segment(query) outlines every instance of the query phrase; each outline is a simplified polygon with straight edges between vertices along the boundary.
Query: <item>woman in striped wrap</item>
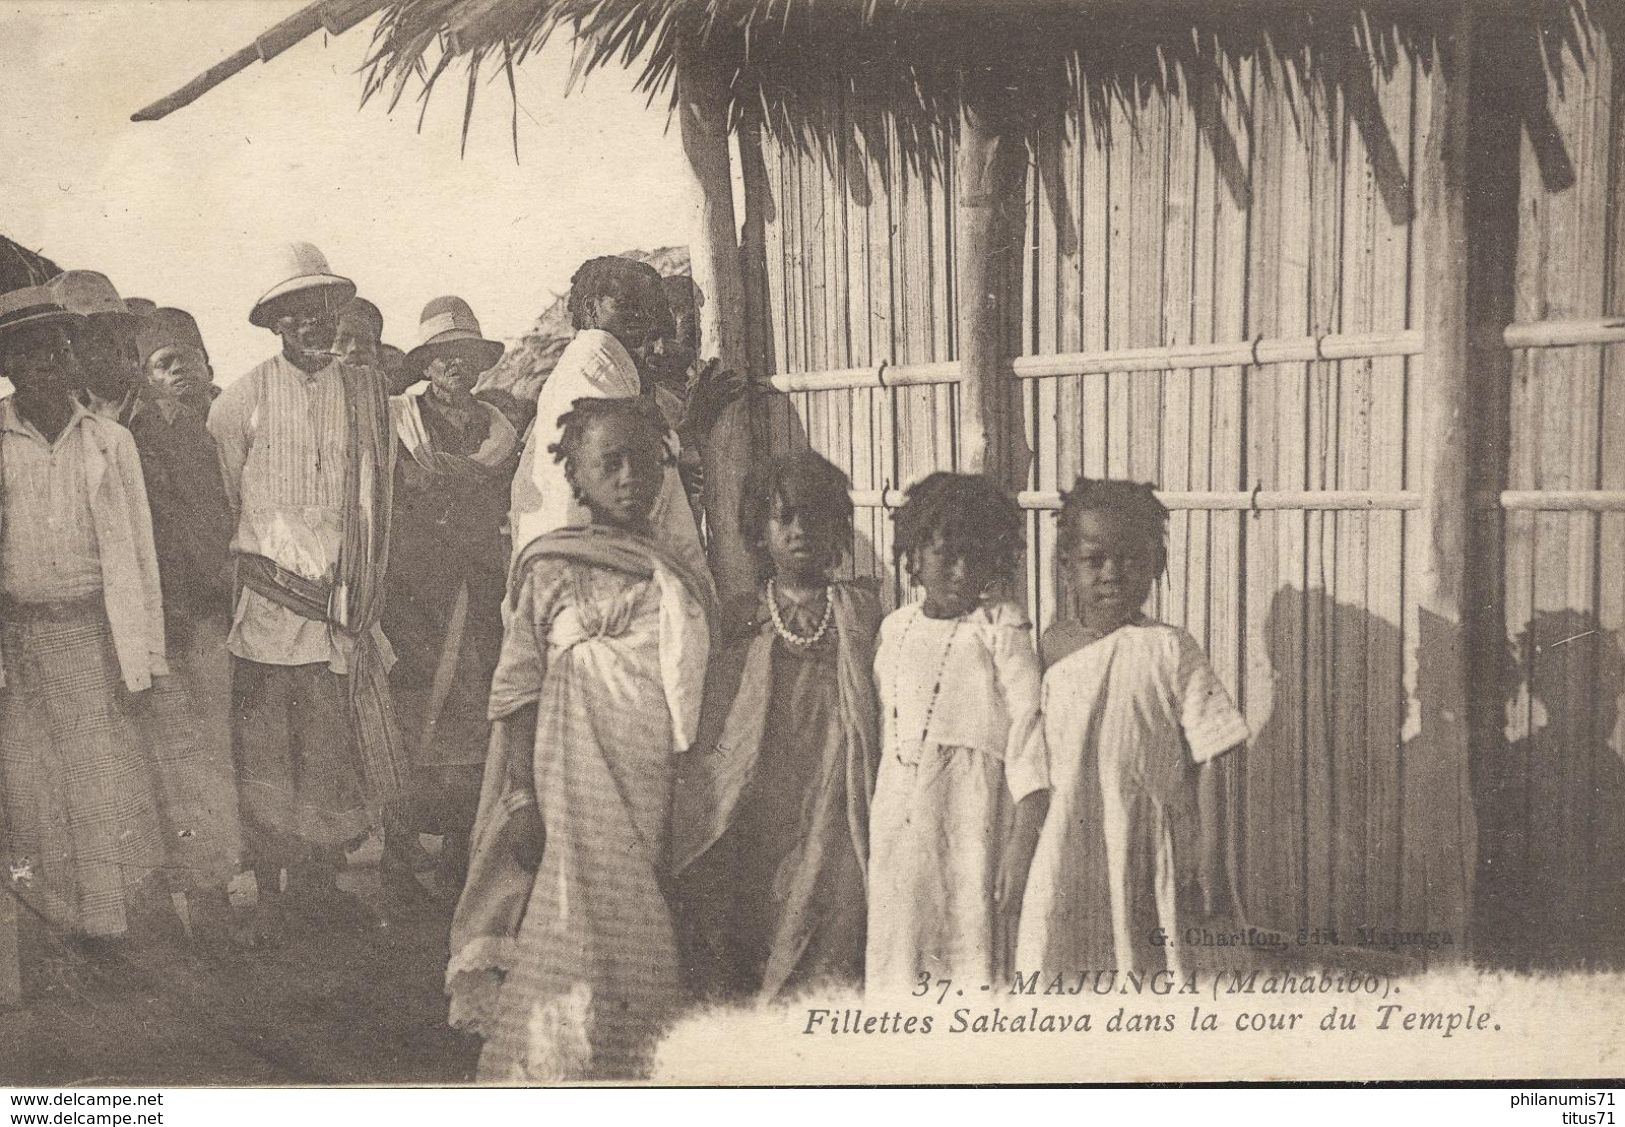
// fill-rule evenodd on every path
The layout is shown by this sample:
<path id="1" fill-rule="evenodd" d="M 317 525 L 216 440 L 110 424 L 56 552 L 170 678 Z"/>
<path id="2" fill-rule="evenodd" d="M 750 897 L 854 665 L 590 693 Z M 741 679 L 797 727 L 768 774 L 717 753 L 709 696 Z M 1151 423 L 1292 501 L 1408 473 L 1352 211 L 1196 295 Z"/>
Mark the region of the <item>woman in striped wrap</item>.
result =
<path id="1" fill-rule="evenodd" d="M 490 699 L 493 730 L 467 884 L 454 918 L 447 981 L 453 1023 L 485 1037 L 477 1078 L 500 1083 L 633 1078 L 645 1072 L 656 1037 L 683 997 L 673 922 L 664 893 L 674 756 L 693 741 L 714 616 L 709 583 L 650 537 L 650 518 L 668 460 L 661 423 L 645 399 L 582 399 L 561 419 L 562 436 L 554 451 L 592 522 L 541 535 L 519 555 L 510 582 L 504 644 Z"/>

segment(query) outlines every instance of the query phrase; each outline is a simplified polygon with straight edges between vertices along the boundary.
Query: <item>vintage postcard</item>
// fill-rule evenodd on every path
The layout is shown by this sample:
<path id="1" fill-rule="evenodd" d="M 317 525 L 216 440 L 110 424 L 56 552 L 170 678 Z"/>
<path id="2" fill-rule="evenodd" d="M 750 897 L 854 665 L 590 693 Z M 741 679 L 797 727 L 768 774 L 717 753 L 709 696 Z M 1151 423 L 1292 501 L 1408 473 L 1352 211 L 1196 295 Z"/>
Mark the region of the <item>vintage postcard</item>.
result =
<path id="1" fill-rule="evenodd" d="M 6 0 L 0 11 L 0 886 L 0 1083 L 18 1088 L 203 1086 L 762 1085 L 1604 1080 L 1625 1071 L 1625 9 L 1615 0 L 1235 0 Z"/>

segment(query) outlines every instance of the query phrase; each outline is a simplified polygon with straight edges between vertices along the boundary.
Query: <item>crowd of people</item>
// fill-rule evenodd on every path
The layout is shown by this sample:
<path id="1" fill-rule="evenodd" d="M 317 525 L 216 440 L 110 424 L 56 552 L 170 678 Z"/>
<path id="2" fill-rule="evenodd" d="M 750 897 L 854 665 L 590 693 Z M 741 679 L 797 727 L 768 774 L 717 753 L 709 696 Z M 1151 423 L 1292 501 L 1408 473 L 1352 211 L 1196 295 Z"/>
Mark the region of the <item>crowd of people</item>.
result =
<path id="1" fill-rule="evenodd" d="M 16 389 L 0 406 L 0 838 L 13 890 L 94 952 L 144 929 L 178 930 L 177 893 L 193 941 L 255 947 L 289 942 L 292 919 L 364 920 L 369 910 L 338 883 L 348 851 L 371 832 L 382 836 L 381 879 L 391 911 L 454 902 L 446 980 L 451 1022 L 481 1035 L 480 1080 L 562 1080 L 638 1076 L 661 1030 L 693 1000 L 774 1000 L 829 983 L 906 996 L 945 979 L 966 990 L 1025 973 L 1180 967 L 1181 887 L 1198 767 L 1246 740 L 1246 726 L 1190 635 L 1142 614 L 1165 560 L 1166 513 L 1148 484 L 1081 479 L 1065 496 L 1058 540 L 1078 609 L 1039 638 L 1010 594 L 1020 565 L 1025 520 L 1015 501 L 988 478 L 939 471 L 912 485 L 895 517 L 898 563 L 924 597 L 885 615 L 875 586 L 838 577 L 854 536 L 849 481 L 815 451 L 763 452 L 748 471 L 737 522 L 760 573 L 756 591 L 719 593 L 705 562 L 702 455 L 714 422 L 748 381 L 700 361 L 697 289 L 627 258 L 593 258 L 574 274 L 568 302 L 575 334 L 529 410 L 477 390 L 504 353 L 459 297 L 429 301 L 410 352 L 386 348 L 381 314 L 309 244 L 299 244 L 248 317 L 280 340 L 271 358 L 219 390 L 197 325 L 181 310 L 131 308 L 102 276 L 78 271 L 0 297 L 0 371 Z M 241 866 L 254 873 L 252 909 L 235 908 L 226 891 Z"/>

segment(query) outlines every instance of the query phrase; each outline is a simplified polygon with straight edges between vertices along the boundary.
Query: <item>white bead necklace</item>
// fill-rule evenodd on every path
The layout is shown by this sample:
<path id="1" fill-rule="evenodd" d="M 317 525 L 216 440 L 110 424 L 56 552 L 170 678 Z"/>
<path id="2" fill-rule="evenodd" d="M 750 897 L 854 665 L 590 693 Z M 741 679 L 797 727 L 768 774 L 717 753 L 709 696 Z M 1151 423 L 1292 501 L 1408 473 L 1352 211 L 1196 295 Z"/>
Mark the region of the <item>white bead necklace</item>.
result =
<path id="1" fill-rule="evenodd" d="M 949 657 L 963 619 L 956 618 L 944 646 L 921 727 L 919 742 L 923 745 L 929 735 L 930 725 L 939 696 Z M 898 667 L 892 679 L 892 703 L 891 712 L 893 739 L 897 741 L 896 750 L 900 761 L 902 747 L 899 729 L 899 711 L 900 685 L 905 642 L 916 618 L 925 617 L 922 609 L 916 616 L 907 620 L 898 640 Z"/>
<path id="2" fill-rule="evenodd" d="M 781 616 L 774 580 L 770 578 L 767 583 L 766 591 L 771 621 L 777 635 L 787 644 L 797 649 L 804 650 L 810 649 L 823 639 L 831 624 L 833 616 L 833 586 L 827 586 L 825 590 L 825 605 L 821 621 L 812 635 L 801 635 L 790 629 Z"/>

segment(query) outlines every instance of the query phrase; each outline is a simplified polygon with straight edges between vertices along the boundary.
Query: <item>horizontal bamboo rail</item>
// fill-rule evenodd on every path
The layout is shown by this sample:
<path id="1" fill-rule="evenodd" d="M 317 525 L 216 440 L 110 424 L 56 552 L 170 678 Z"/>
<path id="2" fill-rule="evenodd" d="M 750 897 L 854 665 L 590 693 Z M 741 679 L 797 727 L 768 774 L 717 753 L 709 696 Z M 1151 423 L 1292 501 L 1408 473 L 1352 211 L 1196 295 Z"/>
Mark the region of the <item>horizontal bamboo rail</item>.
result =
<path id="1" fill-rule="evenodd" d="M 1152 348 L 1111 350 L 1014 357 L 1004 362 L 1008 375 L 1021 379 L 1127 372 L 1161 372 L 1175 369 L 1244 366 L 1279 363 L 1326 362 L 1418 355 L 1426 344 L 1421 330 L 1272 338 Z M 887 361 L 875 366 L 775 375 L 758 381 L 784 393 L 955 384 L 962 378 L 957 360 L 895 366 Z M 1501 342 L 1508 350 L 1625 344 L 1625 318 L 1513 323 L 1499 333 Z"/>
<path id="2" fill-rule="evenodd" d="M 1220 511 L 1399 511 L 1421 508 L 1420 494 L 1405 491 L 1383 492 L 1344 491 L 1257 491 L 1207 492 L 1158 491 L 1157 497 L 1171 510 Z M 905 490 L 887 488 L 880 490 L 852 490 L 851 497 L 855 507 L 895 509 L 902 504 Z M 1022 491 L 1015 496 L 1021 508 L 1033 510 L 1059 510 L 1062 496 L 1056 491 Z"/>
<path id="3" fill-rule="evenodd" d="M 1518 322 L 1508 325 L 1501 335 L 1503 344 L 1509 349 L 1527 349 L 1625 343 L 1625 318 L 1616 317 L 1585 320 Z"/>
<path id="4" fill-rule="evenodd" d="M 1256 491 L 1185 492 L 1177 491 L 1158 492 L 1157 496 L 1167 509 L 1190 511 L 1393 511 L 1413 510 L 1421 507 L 1421 496 L 1415 492 L 1313 491 Z M 1058 510 L 1062 504 L 1059 492 L 1025 491 L 1016 496 L 1023 509 Z"/>
<path id="5" fill-rule="evenodd" d="M 1616 490 L 1602 491 L 1544 491 L 1527 490 L 1523 491 L 1504 491 L 1499 495 L 1498 502 L 1501 508 L 1508 511 L 1564 512 L 1625 512 L 1625 491 Z"/>
<path id="6" fill-rule="evenodd" d="M 1199 492 L 1159 491 L 1157 495 L 1167 509 L 1181 511 L 1342 511 L 1346 512 L 1411 511 L 1422 508 L 1421 494 L 1413 491 L 1255 491 Z M 1477 509 L 1534 512 L 1625 512 L 1625 491 L 1489 491 L 1475 494 L 1474 505 Z M 901 506 L 906 491 L 890 486 L 884 489 L 850 491 L 850 496 L 855 507 L 894 509 Z M 1015 496 L 1023 509 L 1046 511 L 1059 510 L 1062 496 L 1056 491 L 1022 491 Z"/>
<path id="7" fill-rule="evenodd" d="M 1124 350 L 1107 350 L 1045 356 L 1020 356 L 1008 362 L 1014 376 L 1024 379 L 1124 372 L 1156 372 L 1182 368 L 1224 367 L 1276 363 L 1343 360 L 1414 355 L 1423 349 L 1423 334 L 1415 329 L 1405 331 L 1284 338 L 1259 338 L 1247 341 Z"/>
<path id="8" fill-rule="evenodd" d="M 961 377 L 958 361 L 942 361 L 912 365 L 893 365 L 886 361 L 874 367 L 851 368 L 777 375 L 757 380 L 781 392 L 814 392 L 857 389 L 957 384 Z"/>

